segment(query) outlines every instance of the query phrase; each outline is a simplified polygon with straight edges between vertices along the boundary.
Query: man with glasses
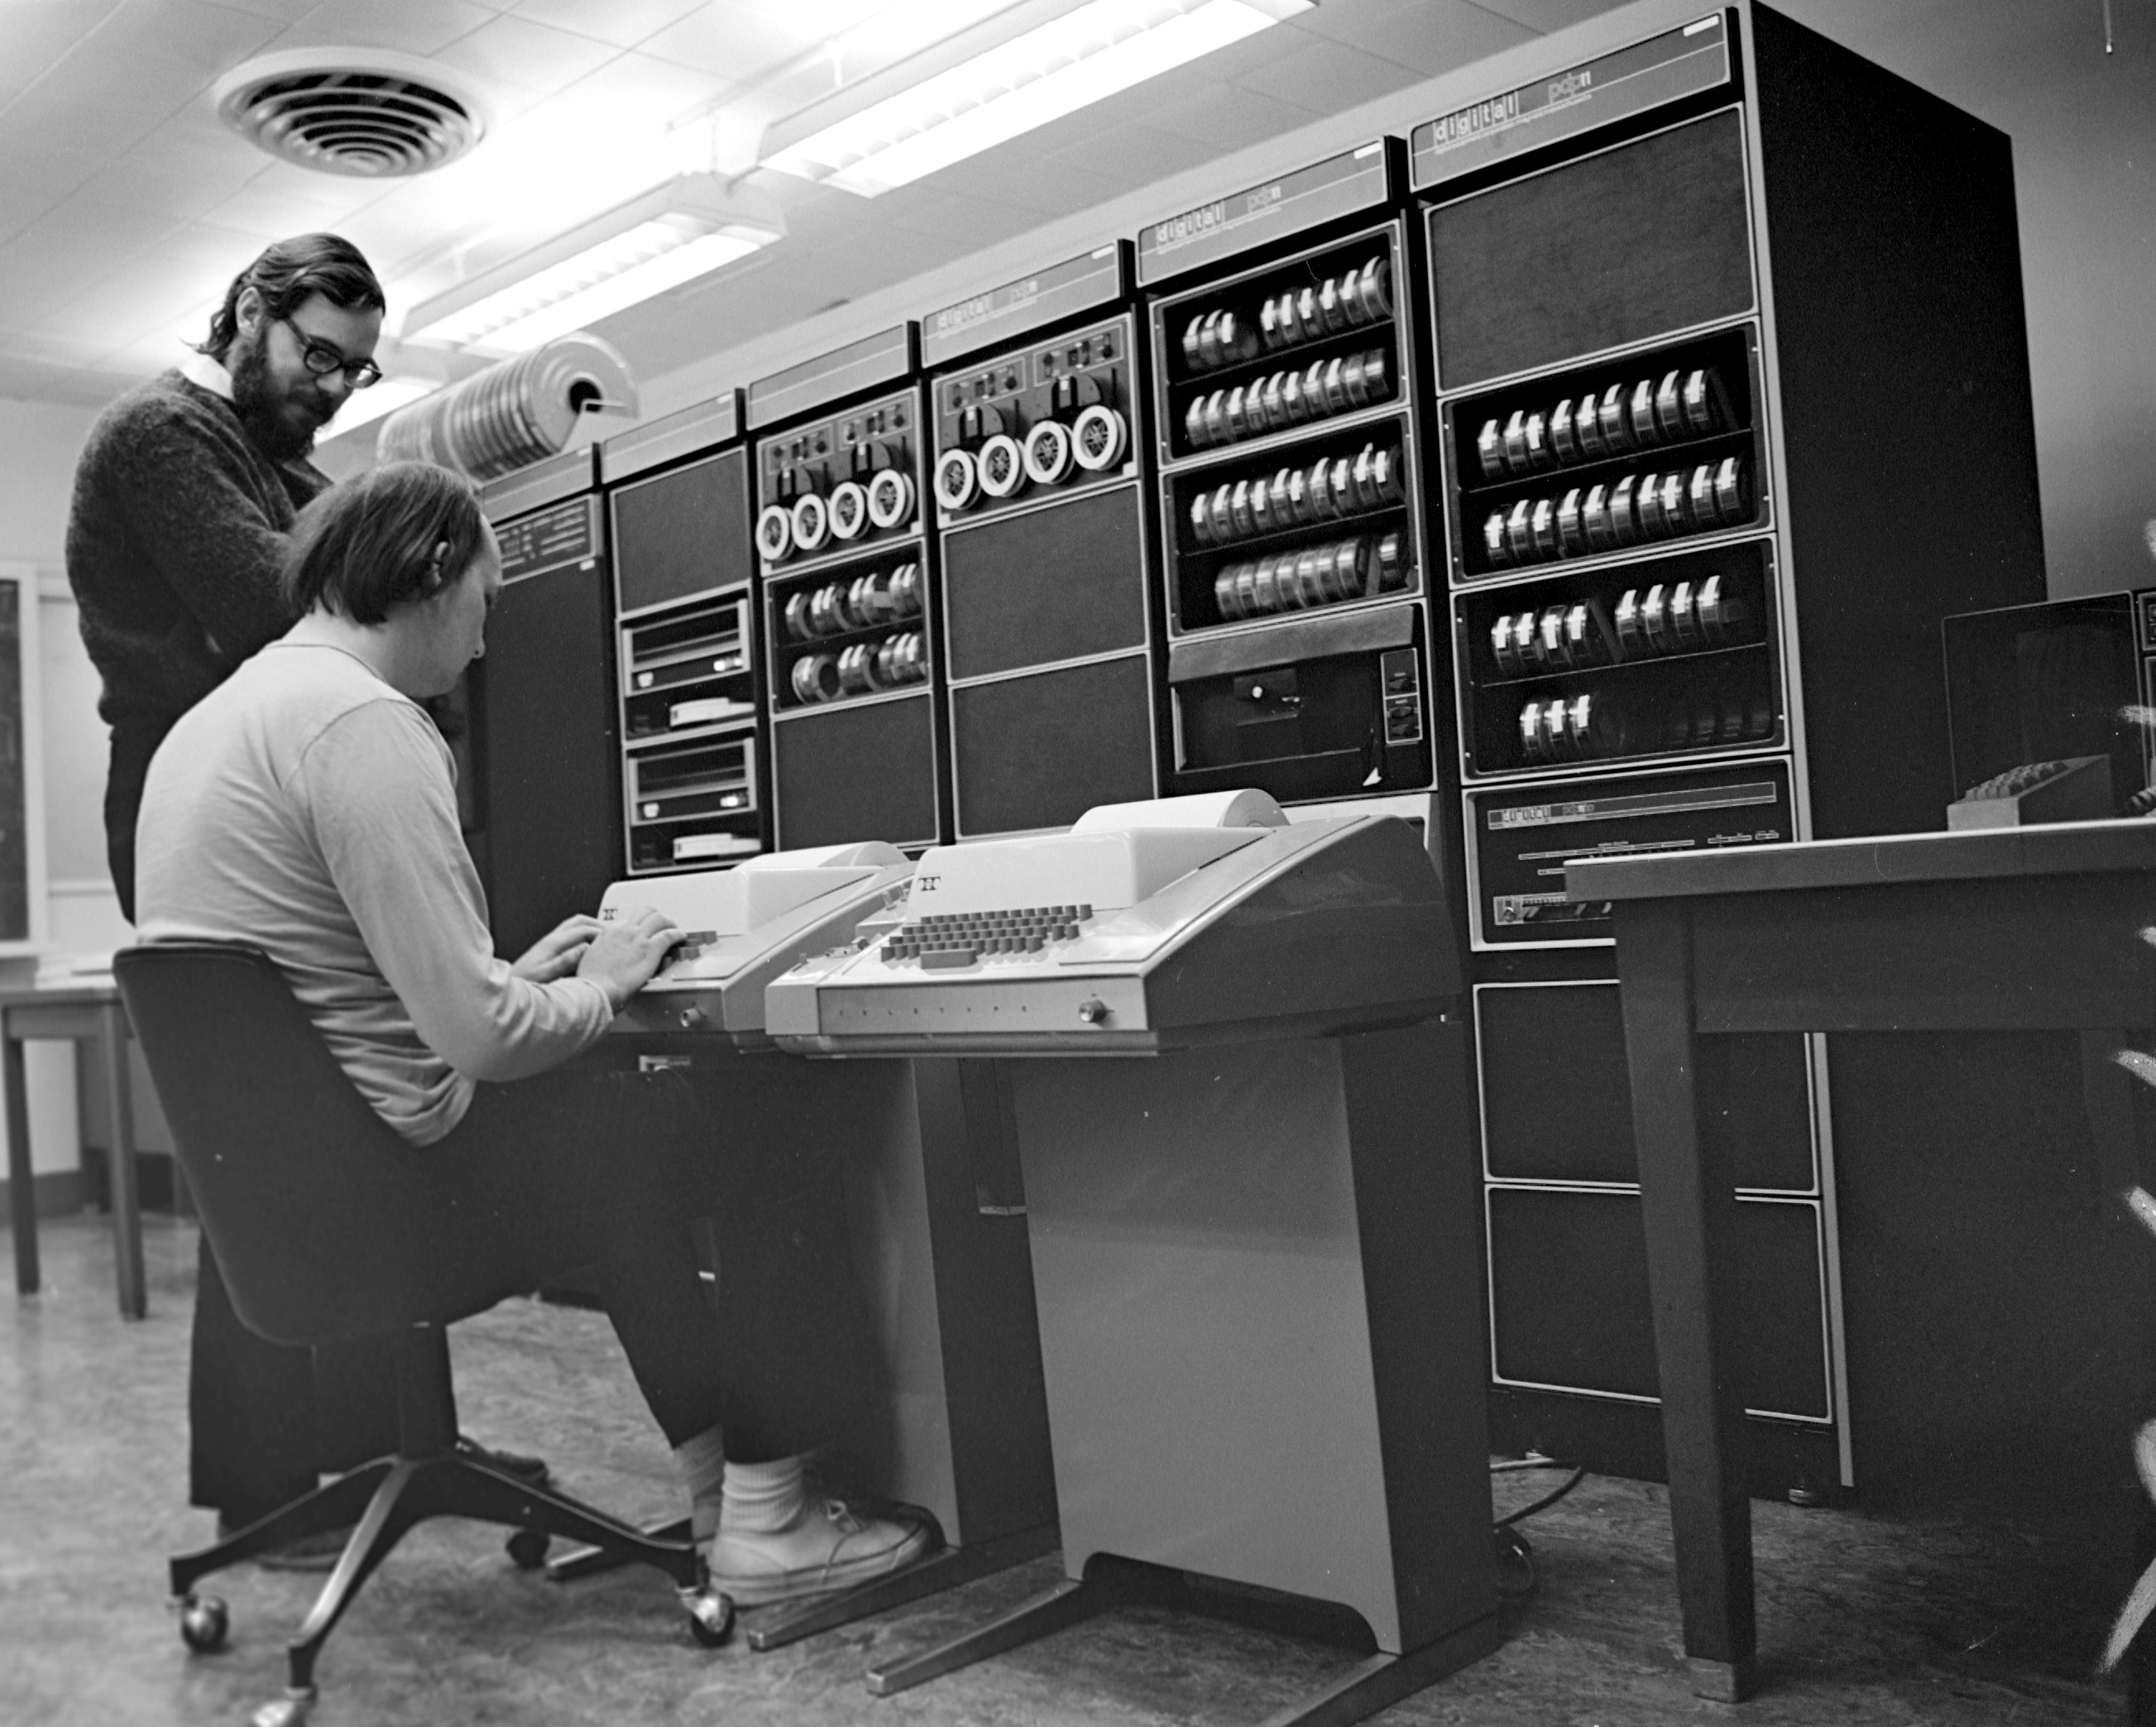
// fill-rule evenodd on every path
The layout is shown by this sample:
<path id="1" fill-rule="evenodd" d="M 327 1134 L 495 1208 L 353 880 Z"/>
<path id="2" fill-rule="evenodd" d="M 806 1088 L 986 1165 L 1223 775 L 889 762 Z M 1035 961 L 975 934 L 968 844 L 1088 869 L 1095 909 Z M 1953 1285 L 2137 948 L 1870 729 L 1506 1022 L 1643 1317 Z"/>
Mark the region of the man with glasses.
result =
<path id="1" fill-rule="evenodd" d="M 306 460 L 317 434 L 352 394 L 380 378 L 373 357 L 386 304 L 379 282 L 360 251 L 340 237 L 316 233 L 273 244 L 232 281 L 203 343 L 183 364 L 120 397 L 95 422 L 77 467 L 65 550 L 87 651 L 103 679 L 100 709 L 112 734 L 105 812 L 110 866 L 122 911 L 133 922 L 136 815 L 151 755 L 177 718 L 293 623 L 280 577 L 295 514 L 331 482 Z M 315 1486 L 319 1469 L 347 1467 L 395 1448 L 395 1399 L 388 1354 L 377 1349 L 311 1352 L 272 1346 L 246 1329 L 232 1313 L 205 1240 L 200 1254 L 190 1393 L 192 1503 L 218 1511 L 223 1527 L 242 1527 Z M 495 1458 L 543 1478 L 536 1459 Z"/>

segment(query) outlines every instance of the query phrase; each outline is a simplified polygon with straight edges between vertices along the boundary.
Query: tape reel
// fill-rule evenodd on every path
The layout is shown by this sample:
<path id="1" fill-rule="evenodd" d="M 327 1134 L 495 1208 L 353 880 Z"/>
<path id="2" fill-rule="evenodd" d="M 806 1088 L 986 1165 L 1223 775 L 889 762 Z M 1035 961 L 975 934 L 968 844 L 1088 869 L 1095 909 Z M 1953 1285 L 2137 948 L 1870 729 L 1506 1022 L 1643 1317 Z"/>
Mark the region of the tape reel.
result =
<path id="1" fill-rule="evenodd" d="M 829 541 L 830 532 L 830 513 L 826 501 L 819 494 L 806 493 L 794 501 L 790 516 L 793 540 L 803 553 L 815 553 Z"/>
<path id="2" fill-rule="evenodd" d="M 947 516 L 962 513 L 976 503 L 979 495 L 979 481 L 976 460 L 970 451 L 955 448 L 945 450 L 938 458 L 934 476 L 934 488 L 938 506 Z"/>
<path id="3" fill-rule="evenodd" d="M 765 507 L 759 515 L 755 537 L 760 556 L 767 563 L 778 563 L 787 558 L 793 547 L 792 517 L 786 507 L 774 504 Z"/>
<path id="4" fill-rule="evenodd" d="M 912 516 L 915 499 L 914 484 L 911 475 L 897 468 L 880 470 L 873 477 L 868 486 L 868 509 L 870 523 L 879 531 L 888 531 L 908 522 Z"/>
<path id="5" fill-rule="evenodd" d="M 984 441 L 978 455 L 977 464 L 981 488 L 988 496 L 998 499 L 1009 498 L 1023 489 L 1026 476 L 1024 455 L 1017 441 L 1007 434 L 999 434 Z"/>
<path id="6" fill-rule="evenodd" d="M 855 540 L 868 529 L 867 491 L 856 481 L 850 480 L 840 483 L 832 492 L 827 506 L 830 533 L 843 542 Z"/>
<path id="7" fill-rule="evenodd" d="M 1091 475 L 1102 475 L 1123 461 L 1123 451 L 1130 448 L 1130 422 L 1102 400 L 1078 410 L 1078 419 L 1071 421 L 1071 457 Z"/>
<path id="8" fill-rule="evenodd" d="M 1024 464 L 1026 475 L 1037 486 L 1057 486 L 1067 480 L 1075 467 L 1074 443 L 1070 429 L 1059 421 L 1050 419 L 1038 422 L 1028 430 L 1024 446 Z"/>
<path id="9" fill-rule="evenodd" d="M 831 700 L 840 692 L 841 682 L 836 658 L 828 653 L 819 653 L 803 655 L 793 663 L 788 679 L 795 696 L 804 703 L 819 703 Z"/>

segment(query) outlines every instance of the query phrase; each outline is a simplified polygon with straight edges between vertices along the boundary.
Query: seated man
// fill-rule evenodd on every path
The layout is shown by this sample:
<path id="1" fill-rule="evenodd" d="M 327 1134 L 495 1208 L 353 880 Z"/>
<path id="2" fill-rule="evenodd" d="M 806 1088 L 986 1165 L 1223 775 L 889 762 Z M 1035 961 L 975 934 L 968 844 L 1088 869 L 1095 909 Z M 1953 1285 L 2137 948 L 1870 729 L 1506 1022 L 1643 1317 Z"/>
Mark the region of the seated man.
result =
<path id="1" fill-rule="evenodd" d="M 376 468 L 310 504 L 296 524 L 284 578 L 297 623 L 178 721 L 155 757 L 141 807 L 138 899 L 145 939 L 223 938 L 257 945 L 275 959 L 353 1085 L 398 1134 L 429 1151 L 461 1251 L 495 1267 L 505 1293 L 591 1265 L 642 1394 L 680 1459 L 716 1585 L 747 1606 L 843 1586 L 896 1569 L 922 1550 L 926 1531 L 806 1499 L 802 1453 L 829 1437 L 858 1380 L 855 1339 L 835 1335 L 819 1351 L 760 1346 L 810 1315 L 845 1311 L 818 1282 L 815 1256 L 790 1252 L 758 1216 L 757 1158 L 783 1167 L 783 1155 L 729 1144 L 681 1073 L 550 1072 L 599 1040 L 620 1006 L 651 977 L 680 933 L 656 912 L 618 925 L 573 917 L 511 965 L 493 954 L 479 883 L 459 829 L 450 755 L 418 702 L 448 691 L 482 648 L 486 616 L 501 587 L 499 547 L 467 481 L 425 464 Z M 757 1288 L 730 1289 L 724 1318 L 706 1299 L 689 1229 L 691 1150 L 717 1159 L 745 1196 L 717 1219 L 722 1267 L 756 1267 Z"/>

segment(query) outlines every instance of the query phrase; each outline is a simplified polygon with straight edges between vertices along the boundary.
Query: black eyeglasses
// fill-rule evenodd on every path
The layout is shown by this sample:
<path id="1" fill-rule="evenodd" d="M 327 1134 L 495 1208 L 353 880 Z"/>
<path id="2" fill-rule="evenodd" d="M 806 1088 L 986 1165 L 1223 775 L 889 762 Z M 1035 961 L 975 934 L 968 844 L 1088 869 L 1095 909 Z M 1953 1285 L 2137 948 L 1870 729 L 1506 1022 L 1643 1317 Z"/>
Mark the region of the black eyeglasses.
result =
<path id="1" fill-rule="evenodd" d="M 381 380 L 382 370 L 372 359 L 350 360 L 336 347 L 313 337 L 299 326 L 288 315 L 275 320 L 287 326 L 301 343 L 302 361 L 306 371 L 320 378 L 341 372 L 350 390 L 363 390 Z"/>

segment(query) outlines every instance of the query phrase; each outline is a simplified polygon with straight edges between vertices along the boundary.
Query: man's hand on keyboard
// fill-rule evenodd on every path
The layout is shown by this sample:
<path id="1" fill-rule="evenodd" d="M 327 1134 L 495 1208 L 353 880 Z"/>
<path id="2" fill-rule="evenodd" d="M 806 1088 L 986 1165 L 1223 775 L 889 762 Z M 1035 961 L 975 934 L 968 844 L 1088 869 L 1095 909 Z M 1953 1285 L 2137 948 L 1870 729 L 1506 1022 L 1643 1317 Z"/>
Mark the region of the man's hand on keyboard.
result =
<path id="1" fill-rule="evenodd" d="M 577 974 L 599 983 L 605 989 L 617 1012 L 660 969 L 683 933 L 675 922 L 657 911 L 646 909 L 623 920 L 601 924 L 575 968 Z"/>
<path id="2" fill-rule="evenodd" d="M 572 917 L 542 938 L 513 964 L 512 971 L 518 977 L 534 983 L 548 983 L 575 974 L 587 948 L 603 927 L 596 917 L 580 913 Z"/>

